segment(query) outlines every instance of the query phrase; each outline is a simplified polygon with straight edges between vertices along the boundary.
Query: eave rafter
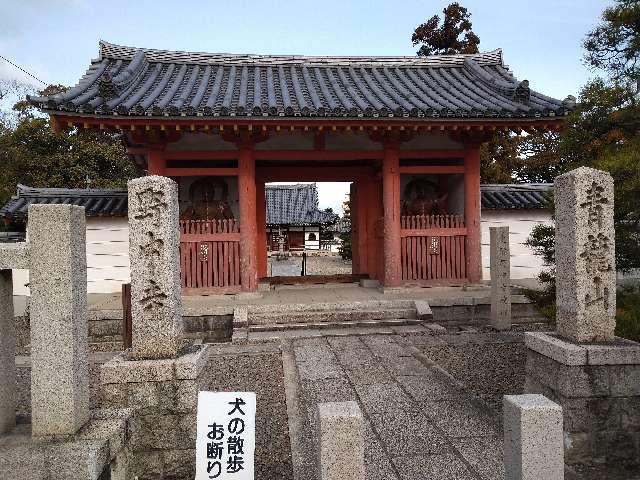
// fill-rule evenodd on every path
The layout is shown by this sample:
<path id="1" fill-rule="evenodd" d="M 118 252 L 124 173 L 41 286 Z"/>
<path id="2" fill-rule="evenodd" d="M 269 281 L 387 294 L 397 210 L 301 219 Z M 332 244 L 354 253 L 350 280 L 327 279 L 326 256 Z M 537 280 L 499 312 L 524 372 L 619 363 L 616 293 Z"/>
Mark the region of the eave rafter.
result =
<path id="1" fill-rule="evenodd" d="M 247 135 L 257 141 L 262 141 L 273 132 L 291 131 L 300 132 L 313 132 L 319 139 L 327 132 L 341 132 L 362 133 L 374 138 L 380 137 L 409 138 L 418 134 L 438 133 L 452 135 L 488 137 L 497 132 L 530 133 L 544 131 L 561 131 L 565 125 L 565 119 L 561 117 L 552 118 L 516 119 L 451 119 L 414 121 L 410 120 L 348 120 L 298 119 L 294 118 L 273 120 L 227 118 L 223 119 L 179 118 L 105 117 L 73 115 L 61 115 L 51 113 L 53 128 L 78 128 L 128 132 L 135 138 L 154 140 L 176 141 L 183 133 L 193 132 L 221 134 L 229 138 L 236 138 L 240 141 Z"/>

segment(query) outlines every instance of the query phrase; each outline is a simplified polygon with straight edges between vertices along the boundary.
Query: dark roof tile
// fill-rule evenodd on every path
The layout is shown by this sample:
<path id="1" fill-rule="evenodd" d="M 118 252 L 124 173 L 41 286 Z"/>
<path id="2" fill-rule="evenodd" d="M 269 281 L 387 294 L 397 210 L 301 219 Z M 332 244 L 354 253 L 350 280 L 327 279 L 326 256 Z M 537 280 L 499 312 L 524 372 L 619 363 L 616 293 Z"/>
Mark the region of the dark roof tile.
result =
<path id="1" fill-rule="evenodd" d="M 553 189 L 553 184 L 486 184 L 481 186 L 481 203 L 482 209 L 490 210 L 505 209 L 543 209 L 548 208 L 548 201 Z"/>
<path id="2" fill-rule="evenodd" d="M 126 189 L 76 189 L 54 188 L 35 188 L 22 185 L 17 185 L 17 192 L 0 210 L 0 217 L 22 219 L 26 218 L 29 205 L 34 204 L 71 204 L 85 207 L 86 216 L 127 216 L 128 201 Z"/>
<path id="3" fill-rule="evenodd" d="M 316 184 L 294 184 L 292 185 L 267 185 L 265 189 L 266 195 L 266 221 L 268 225 L 302 225 L 323 224 L 335 222 L 339 217 L 335 214 L 322 211 L 318 209 L 318 193 Z"/>
<path id="4" fill-rule="evenodd" d="M 100 53 L 78 85 L 64 93 L 48 97 L 29 97 L 32 103 L 46 110 L 104 115 L 197 116 L 305 116 L 356 117 L 360 116 L 409 117 L 528 117 L 564 115 L 573 106 L 530 90 L 515 79 L 503 62 L 501 50 L 469 55 L 449 55 L 424 57 L 337 57 L 279 56 L 216 54 L 157 50 L 122 46 L 100 42 Z M 525 101 L 517 93 L 526 92 Z"/>

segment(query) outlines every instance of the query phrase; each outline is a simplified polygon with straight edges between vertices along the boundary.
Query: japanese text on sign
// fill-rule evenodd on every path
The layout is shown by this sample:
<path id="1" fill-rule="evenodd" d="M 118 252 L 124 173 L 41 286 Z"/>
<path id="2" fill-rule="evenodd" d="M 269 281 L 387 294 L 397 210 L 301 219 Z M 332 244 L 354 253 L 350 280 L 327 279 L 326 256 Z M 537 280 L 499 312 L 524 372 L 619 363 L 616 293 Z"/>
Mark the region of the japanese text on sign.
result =
<path id="1" fill-rule="evenodd" d="M 198 401 L 197 425 L 196 460 L 196 480 L 214 479 L 253 480 L 254 474 L 255 426 L 256 397 L 254 392 L 199 392 Z"/>

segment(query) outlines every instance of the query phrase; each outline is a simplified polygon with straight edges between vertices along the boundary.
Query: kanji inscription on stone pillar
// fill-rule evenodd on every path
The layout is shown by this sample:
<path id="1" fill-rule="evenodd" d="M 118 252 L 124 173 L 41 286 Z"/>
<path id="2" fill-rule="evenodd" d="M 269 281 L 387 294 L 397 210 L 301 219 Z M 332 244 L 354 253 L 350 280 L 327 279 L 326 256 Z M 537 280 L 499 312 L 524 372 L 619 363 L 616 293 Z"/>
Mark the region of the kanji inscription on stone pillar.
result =
<path id="1" fill-rule="evenodd" d="M 615 237 L 613 220 L 614 188 L 612 177 L 606 172 L 585 167 L 581 167 L 556 178 L 554 191 L 556 224 L 555 246 L 557 271 L 556 278 L 557 334 L 576 342 L 607 341 L 614 339 L 616 299 Z"/>
<path id="2" fill-rule="evenodd" d="M 510 261 L 509 226 L 501 226 L 499 227 L 490 227 L 490 263 L 491 285 L 491 323 L 496 329 L 501 330 L 510 328 L 511 324 L 511 303 L 510 280 Z"/>
<path id="3" fill-rule="evenodd" d="M 168 358 L 176 356 L 180 348 L 181 292 L 179 254 L 179 230 L 178 195 L 176 183 L 169 178 L 158 176 L 148 176 L 129 181 L 128 186 L 129 218 L 129 248 L 131 268 L 132 358 Z"/>

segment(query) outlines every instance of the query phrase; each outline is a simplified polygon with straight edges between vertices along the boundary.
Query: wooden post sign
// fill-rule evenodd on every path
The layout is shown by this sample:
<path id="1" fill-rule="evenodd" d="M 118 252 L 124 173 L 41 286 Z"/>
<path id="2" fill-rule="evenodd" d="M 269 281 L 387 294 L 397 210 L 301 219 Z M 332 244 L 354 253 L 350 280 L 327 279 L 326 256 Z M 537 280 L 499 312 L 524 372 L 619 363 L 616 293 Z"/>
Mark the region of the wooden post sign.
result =
<path id="1" fill-rule="evenodd" d="M 255 421 L 256 407 L 256 392 L 216 392 L 200 391 L 198 395 L 196 452 L 196 480 L 220 479 L 225 480 L 254 480 Z"/>

